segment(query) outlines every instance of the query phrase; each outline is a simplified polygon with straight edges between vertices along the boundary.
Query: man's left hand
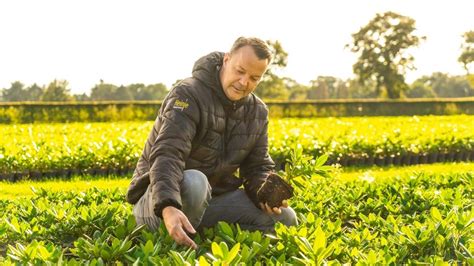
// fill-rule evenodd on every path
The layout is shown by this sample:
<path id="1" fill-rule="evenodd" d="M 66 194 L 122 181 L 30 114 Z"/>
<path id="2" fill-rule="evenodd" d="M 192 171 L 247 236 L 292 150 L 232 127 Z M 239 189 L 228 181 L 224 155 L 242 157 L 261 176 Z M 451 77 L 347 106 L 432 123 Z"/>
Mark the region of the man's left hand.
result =
<path id="1" fill-rule="evenodd" d="M 277 215 L 281 214 L 281 207 L 286 208 L 289 206 L 287 200 L 283 200 L 282 202 L 282 206 L 278 207 L 271 208 L 267 203 L 260 203 L 260 208 L 265 212 L 270 215 L 273 214 Z"/>

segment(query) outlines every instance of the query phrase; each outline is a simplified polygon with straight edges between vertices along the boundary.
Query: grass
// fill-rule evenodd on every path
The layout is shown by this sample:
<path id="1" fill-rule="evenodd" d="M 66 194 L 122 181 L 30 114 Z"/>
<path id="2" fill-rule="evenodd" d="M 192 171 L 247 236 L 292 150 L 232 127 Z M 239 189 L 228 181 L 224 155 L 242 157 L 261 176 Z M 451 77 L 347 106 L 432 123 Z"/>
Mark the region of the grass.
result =
<path id="1" fill-rule="evenodd" d="M 14 199 L 20 197 L 30 197 L 34 195 L 32 188 L 38 189 L 41 188 L 53 191 L 85 191 L 94 187 L 104 189 L 113 189 L 117 188 L 125 192 L 130 182 L 130 177 L 121 177 L 117 176 L 103 177 L 85 176 L 87 177 L 76 177 L 70 180 L 61 180 L 61 179 L 41 181 L 23 181 L 15 183 L 4 182 L 0 182 L 0 200 Z M 377 180 L 384 180 L 392 177 L 410 175 L 417 172 L 434 173 L 441 173 L 445 174 L 470 172 L 474 172 L 474 163 L 450 163 L 440 164 L 420 165 L 400 167 L 375 167 L 357 168 L 351 167 L 341 169 L 335 178 L 345 181 L 351 181 L 356 179 Z"/>

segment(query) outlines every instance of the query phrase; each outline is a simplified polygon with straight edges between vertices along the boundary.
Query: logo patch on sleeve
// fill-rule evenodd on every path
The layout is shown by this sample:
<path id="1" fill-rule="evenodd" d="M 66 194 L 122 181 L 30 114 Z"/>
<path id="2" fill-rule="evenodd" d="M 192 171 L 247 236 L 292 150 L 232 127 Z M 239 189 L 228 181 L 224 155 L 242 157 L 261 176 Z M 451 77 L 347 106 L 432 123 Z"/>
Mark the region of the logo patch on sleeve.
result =
<path id="1" fill-rule="evenodd" d="M 174 104 L 173 108 L 176 109 L 180 109 L 182 111 L 188 107 L 190 105 L 187 102 L 179 100 L 180 99 L 177 99 Z"/>

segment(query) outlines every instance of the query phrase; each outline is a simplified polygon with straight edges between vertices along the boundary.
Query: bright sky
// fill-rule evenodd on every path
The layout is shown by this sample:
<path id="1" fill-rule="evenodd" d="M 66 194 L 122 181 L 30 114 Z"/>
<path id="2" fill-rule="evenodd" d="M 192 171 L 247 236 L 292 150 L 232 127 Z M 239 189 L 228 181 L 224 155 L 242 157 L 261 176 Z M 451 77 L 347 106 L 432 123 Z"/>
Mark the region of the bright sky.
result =
<path id="1" fill-rule="evenodd" d="M 73 1 L 57 0 L 17 0 L 0 2 L 0 88 L 9 88 L 12 81 L 20 80 L 28 86 L 35 82 L 42 86 L 57 78 L 68 80 L 73 93 L 87 92 L 102 79 L 106 82 L 126 85 L 132 83 L 165 83 L 168 87 L 178 79 L 190 76 L 194 61 L 201 56 L 213 51 L 227 51 L 238 36 L 255 36 L 264 39 L 279 40 L 289 55 L 287 68 L 281 74 L 304 84 L 321 75 L 330 75 L 342 78 L 352 77 L 352 67 L 357 56 L 343 47 L 351 41 L 351 35 L 369 22 L 377 12 L 393 11 L 416 19 L 417 34 L 427 36 L 427 40 L 413 51 L 417 71 L 408 73 L 407 78 L 410 82 L 422 75 L 428 75 L 436 71 L 446 72 L 455 75 L 465 73 L 458 61 L 463 32 L 474 30 L 474 0 L 345 0 L 311 0 L 306 1 L 254 0 L 227 1 L 223 0 L 120 1 L 90 0 Z"/>

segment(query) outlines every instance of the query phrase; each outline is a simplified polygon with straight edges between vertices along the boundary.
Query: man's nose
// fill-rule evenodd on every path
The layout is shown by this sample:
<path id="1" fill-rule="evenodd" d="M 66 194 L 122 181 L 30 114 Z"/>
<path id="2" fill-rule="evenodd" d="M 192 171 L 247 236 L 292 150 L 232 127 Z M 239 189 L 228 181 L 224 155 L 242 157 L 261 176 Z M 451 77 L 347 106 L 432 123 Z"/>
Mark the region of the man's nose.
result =
<path id="1" fill-rule="evenodd" d="M 246 88 L 247 88 L 249 79 L 248 79 L 245 75 L 241 77 L 239 81 L 240 84 Z"/>

